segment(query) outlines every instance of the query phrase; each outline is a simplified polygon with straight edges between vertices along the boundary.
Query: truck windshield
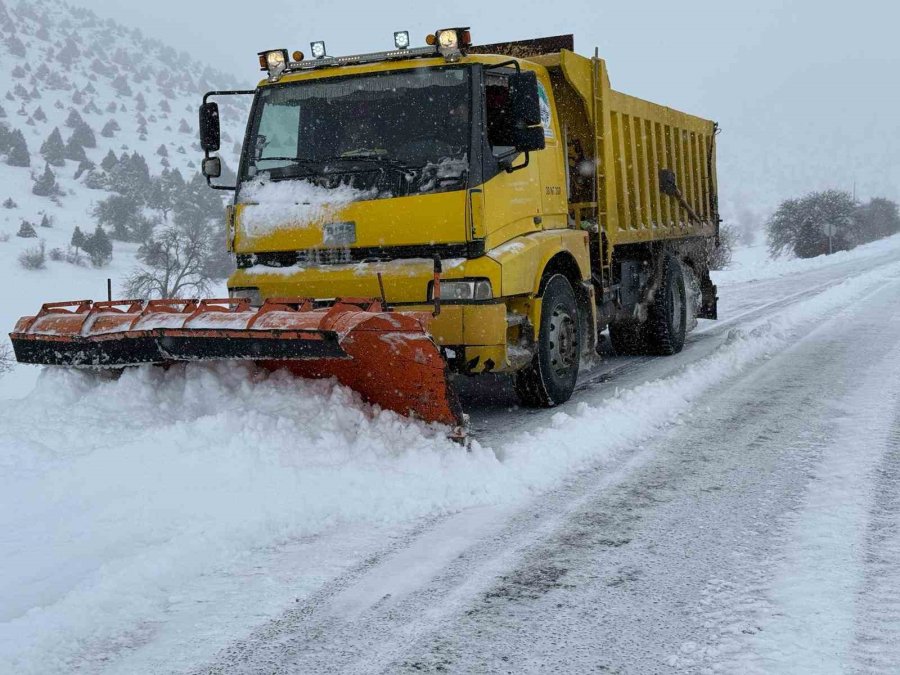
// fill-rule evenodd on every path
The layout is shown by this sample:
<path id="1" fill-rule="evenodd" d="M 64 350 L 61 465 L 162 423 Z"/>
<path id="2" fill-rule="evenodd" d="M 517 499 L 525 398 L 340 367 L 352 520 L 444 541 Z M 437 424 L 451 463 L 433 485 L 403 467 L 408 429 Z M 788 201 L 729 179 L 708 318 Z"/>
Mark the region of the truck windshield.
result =
<path id="1" fill-rule="evenodd" d="M 423 69 L 286 84 L 264 88 L 259 93 L 242 175 L 242 182 L 263 176 L 269 180 L 303 179 L 325 187 L 348 185 L 385 197 L 463 189 L 467 181 L 469 161 L 471 93 L 469 68 Z"/>

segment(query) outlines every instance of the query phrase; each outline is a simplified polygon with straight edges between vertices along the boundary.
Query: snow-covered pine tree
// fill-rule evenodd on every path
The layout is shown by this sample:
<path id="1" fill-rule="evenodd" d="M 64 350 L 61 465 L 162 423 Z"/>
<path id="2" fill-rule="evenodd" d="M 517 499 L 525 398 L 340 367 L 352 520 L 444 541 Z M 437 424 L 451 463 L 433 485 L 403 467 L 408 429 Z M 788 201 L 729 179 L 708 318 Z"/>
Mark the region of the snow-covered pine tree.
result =
<path id="1" fill-rule="evenodd" d="M 94 233 L 85 240 L 82 249 L 89 257 L 92 264 L 96 267 L 101 267 L 107 264 L 111 261 L 113 254 L 113 247 L 112 242 L 102 227 L 98 225 Z"/>
<path id="2" fill-rule="evenodd" d="M 84 234 L 81 230 L 79 226 L 76 226 L 73 232 L 71 240 L 70 245 L 77 250 L 83 250 L 86 240 L 86 238 Z"/>
<path id="3" fill-rule="evenodd" d="M 101 136 L 108 138 L 112 138 L 116 132 L 121 130 L 121 127 L 115 119 L 110 119 L 104 126 L 101 131 Z"/>
<path id="4" fill-rule="evenodd" d="M 37 238 L 37 233 L 33 224 L 26 220 L 23 220 L 20 225 L 19 229 L 16 236 L 23 238 Z"/>
<path id="5" fill-rule="evenodd" d="M 48 164 L 58 167 L 65 166 L 65 144 L 59 130 L 56 126 L 41 146 L 40 153 Z"/>
<path id="6" fill-rule="evenodd" d="M 35 179 L 31 192 L 37 196 L 49 197 L 53 197 L 61 195 L 62 191 L 57 183 L 55 175 L 51 169 L 49 163 L 47 163 L 43 173 Z"/>
<path id="7" fill-rule="evenodd" d="M 77 144 L 84 148 L 96 148 L 97 146 L 96 138 L 92 129 L 86 122 L 82 121 L 73 130 L 70 140 L 74 139 Z"/>
<path id="8" fill-rule="evenodd" d="M 24 136 L 20 130 L 16 129 L 9 134 L 8 141 L 7 164 L 11 166 L 24 167 L 29 167 L 31 164 L 30 154 Z"/>
<path id="9" fill-rule="evenodd" d="M 119 160 L 112 149 L 110 149 L 107 154 L 101 162 L 101 168 L 105 171 L 109 172 L 115 167 Z"/>
<path id="10" fill-rule="evenodd" d="M 65 159 L 81 162 L 88 160 L 83 146 L 79 142 L 76 134 L 72 134 L 66 144 L 64 150 L 64 155 Z"/>

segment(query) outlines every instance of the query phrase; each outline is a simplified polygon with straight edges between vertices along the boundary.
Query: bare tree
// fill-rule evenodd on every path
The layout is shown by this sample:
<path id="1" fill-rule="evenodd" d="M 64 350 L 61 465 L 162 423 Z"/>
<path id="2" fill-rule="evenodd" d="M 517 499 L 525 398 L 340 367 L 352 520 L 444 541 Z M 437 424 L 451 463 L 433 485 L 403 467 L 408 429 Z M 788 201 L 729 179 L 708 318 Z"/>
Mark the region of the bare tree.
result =
<path id="1" fill-rule="evenodd" d="M 125 283 L 125 291 L 132 298 L 172 298 L 183 297 L 187 294 L 202 296 L 209 292 L 211 279 L 208 275 L 207 261 L 212 249 L 212 245 L 209 228 L 203 225 L 168 227 L 141 246 L 137 255 L 142 265 L 129 276 Z"/>
<path id="2" fill-rule="evenodd" d="M 8 372 L 12 369 L 14 362 L 12 351 L 4 339 L 3 341 L 0 341 L 0 374 Z"/>

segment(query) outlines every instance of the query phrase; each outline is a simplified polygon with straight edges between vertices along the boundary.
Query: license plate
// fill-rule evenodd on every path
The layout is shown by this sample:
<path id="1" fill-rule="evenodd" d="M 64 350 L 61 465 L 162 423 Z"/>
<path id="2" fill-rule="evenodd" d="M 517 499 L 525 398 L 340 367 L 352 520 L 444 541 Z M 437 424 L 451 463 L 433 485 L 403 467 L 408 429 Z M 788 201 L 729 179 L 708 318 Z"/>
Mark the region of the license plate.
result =
<path id="1" fill-rule="evenodd" d="M 356 243 L 356 227 L 355 222 L 337 222 L 326 224 L 323 229 L 323 244 L 326 246 L 347 246 Z"/>

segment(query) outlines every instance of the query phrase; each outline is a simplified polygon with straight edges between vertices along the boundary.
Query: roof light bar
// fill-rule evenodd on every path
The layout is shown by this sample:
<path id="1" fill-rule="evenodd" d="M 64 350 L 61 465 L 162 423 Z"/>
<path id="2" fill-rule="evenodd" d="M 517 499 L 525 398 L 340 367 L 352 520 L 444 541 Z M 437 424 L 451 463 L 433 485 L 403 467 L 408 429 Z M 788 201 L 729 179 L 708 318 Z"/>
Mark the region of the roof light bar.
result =
<path id="1" fill-rule="evenodd" d="M 410 35 L 408 31 L 399 31 L 394 33 L 394 42 L 397 49 L 404 50 L 408 49 L 410 45 Z"/>

